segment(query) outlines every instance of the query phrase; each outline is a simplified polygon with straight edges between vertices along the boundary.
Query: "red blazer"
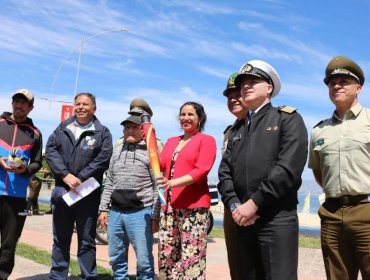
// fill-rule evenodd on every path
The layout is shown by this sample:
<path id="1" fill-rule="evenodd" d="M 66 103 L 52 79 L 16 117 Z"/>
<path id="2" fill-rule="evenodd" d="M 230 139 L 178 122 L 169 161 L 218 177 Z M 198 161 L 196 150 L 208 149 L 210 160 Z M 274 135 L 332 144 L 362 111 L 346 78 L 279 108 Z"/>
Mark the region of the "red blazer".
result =
<path id="1" fill-rule="evenodd" d="M 191 139 L 182 149 L 179 153 L 174 168 L 173 178 L 178 178 L 187 175 L 191 175 L 195 182 L 194 184 L 182 187 L 177 187 L 172 189 L 171 204 L 173 208 L 177 209 L 210 208 L 210 198 L 207 177 L 214 163 L 216 155 L 216 141 L 212 136 L 200 133 L 196 133 Z M 161 169 L 164 173 L 165 177 L 169 178 L 170 174 L 172 154 L 183 136 L 176 136 L 168 139 L 160 155 L 161 163 Z"/>

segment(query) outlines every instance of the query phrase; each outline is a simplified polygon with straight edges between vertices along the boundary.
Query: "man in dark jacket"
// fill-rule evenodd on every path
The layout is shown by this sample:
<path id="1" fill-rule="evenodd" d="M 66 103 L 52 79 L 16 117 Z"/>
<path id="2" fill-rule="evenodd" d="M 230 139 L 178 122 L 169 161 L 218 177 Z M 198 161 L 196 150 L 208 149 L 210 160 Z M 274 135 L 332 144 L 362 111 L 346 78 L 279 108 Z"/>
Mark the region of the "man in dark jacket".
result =
<path id="1" fill-rule="evenodd" d="M 244 250 L 238 259 L 242 274 L 238 279 L 258 279 L 297 280 L 298 252 L 298 219 L 296 211 L 297 199 L 297 192 L 301 184 L 301 177 L 307 156 L 307 133 L 303 120 L 295 109 L 287 106 L 275 108 L 271 105 L 270 100 L 279 93 L 281 85 L 279 76 L 274 68 L 266 62 L 258 60 L 253 60 L 242 66 L 238 75 L 235 79 L 235 86 L 241 90 L 241 95 L 249 111 L 248 119 L 234 133 L 233 137 L 229 140 L 226 152 L 221 162 L 219 170 L 219 188 L 224 204 L 231 210 L 234 221 L 239 225 L 238 234 L 239 250 Z"/>
<path id="2" fill-rule="evenodd" d="M 233 124 L 227 127 L 224 132 L 224 139 L 223 146 L 221 151 L 224 156 L 227 146 L 228 140 L 233 137 L 235 133 L 244 122 L 248 111 L 242 99 L 240 94 L 240 90 L 235 87 L 234 81 L 238 73 L 232 73 L 228 79 L 226 88 L 223 92 L 223 94 L 227 99 L 227 105 L 228 109 L 236 118 Z M 237 279 L 242 267 L 238 266 L 238 260 L 243 252 L 244 251 L 240 251 L 237 255 L 236 253 L 240 245 L 238 241 L 237 225 L 233 219 L 230 209 L 226 206 L 224 209 L 224 215 L 223 224 L 224 228 L 225 240 L 228 256 L 228 261 L 229 265 L 230 275 L 232 279 Z"/>
<path id="3" fill-rule="evenodd" d="M 95 96 L 89 93 L 80 93 L 75 96 L 74 116 L 61 123 L 49 138 L 47 143 L 45 156 L 55 178 L 55 187 L 52 192 L 51 201 L 53 205 L 53 235 L 52 264 L 50 275 L 50 279 L 67 279 L 68 274 L 70 254 L 69 250 L 74 226 L 76 224 L 78 239 L 78 250 L 77 255 L 81 271 L 81 279 L 97 279 L 96 260 L 96 245 L 95 241 L 98 212 L 101 191 L 100 187 L 70 207 L 66 203 L 62 197 L 67 191 L 73 191 L 76 187 L 89 178 L 94 177 L 101 185 L 104 171 L 108 168 L 112 150 L 112 136 L 108 129 L 99 122 L 95 115 L 96 107 Z"/>
<path id="4" fill-rule="evenodd" d="M 17 90 L 12 98 L 13 113 L 3 113 L 0 118 L 0 234 L 1 238 L 0 257 L 0 279 L 7 279 L 13 270 L 16 245 L 23 229 L 27 213 L 26 208 L 26 201 L 27 189 L 29 182 L 29 178 L 41 168 L 42 150 L 42 137 L 40 131 L 34 126 L 32 120 L 27 116 L 33 108 L 34 98 L 30 90 L 24 89 Z"/>

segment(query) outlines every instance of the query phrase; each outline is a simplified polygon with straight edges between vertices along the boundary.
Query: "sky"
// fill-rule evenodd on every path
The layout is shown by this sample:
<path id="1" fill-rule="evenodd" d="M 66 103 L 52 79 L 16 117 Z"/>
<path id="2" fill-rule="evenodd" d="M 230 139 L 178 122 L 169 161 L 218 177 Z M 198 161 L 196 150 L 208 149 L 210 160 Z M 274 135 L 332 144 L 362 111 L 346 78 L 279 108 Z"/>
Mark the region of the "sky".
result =
<path id="1" fill-rule="evenodd" d="M 158 137 L 165 142 L 168 137 L 182 134 L 177 119 L 180 106 L 187 101 L 200 102 L 205 108 L 208 117 L 205 132 L 217 138 L 218 155 L 210 175 L 215 179 L 221 156 L 220 152 L 225 127 L 233 122 L 234 118 L 227 110 L 226 99 L 222 94 L 229 76 L 249 60 L 260 59 L 270 63 L 279 73 L 282 83 L 282 89 L 279 95 L 271 100 L 274 106 L 288 105 L 296 108 L 303 117 L 309 134 L 315 124 L 331 115 L 334 108 L 329 100 L 327 88 L 323 82 L 325 68 L 330 59 L 337 55 L 345 55 L 356 61 L 363 69 L 366 77 L 370 72 L 369 40 L 370 36 L 369 20 L 370 0 L 337 1 L 294 1 L 286 0 L 236 1 L 170 0 L 90 1 L 66 0 L 12 1 L 0 0 L 0 55 L 0 111 L 11 111 L 11 98 L 16 89 L 27 88 L 35 94 L 35 106 L 30 116 L 43 134 L 45 145 L 49 136 L 59 123 L 62 103 L 73 101 L 79 55 L 81 54 L 77 92 L 91 92 L 97 96 L 97 116 L 110 130 L 115 140 L 122 136 L 121 121 L 127 117 L 130 101 L 134 98 L 142 98 L 148 101 L 154 113 L 152 120 Z M 360 103 L 370 108 L 370 86 L 366 81 L 360 96 Z M 303 180 L 313 180 L 311 172 L 307 167 L 303 174 Z"/>

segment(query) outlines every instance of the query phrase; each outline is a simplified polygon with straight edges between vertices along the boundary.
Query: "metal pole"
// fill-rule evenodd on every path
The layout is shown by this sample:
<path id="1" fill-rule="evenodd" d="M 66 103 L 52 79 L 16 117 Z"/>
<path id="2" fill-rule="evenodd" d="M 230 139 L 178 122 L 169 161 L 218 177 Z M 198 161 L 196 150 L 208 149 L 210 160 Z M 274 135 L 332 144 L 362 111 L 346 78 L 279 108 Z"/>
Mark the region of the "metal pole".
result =
<path id="1" fill-rule="evenodd" d="M 121 28 L 123 29 L 116 29 L 99 32 L 90 36 L 86 38 L 82 37 L 80 43 L 75 46 L 68 54 L 62 62 L 58 69 L 53 81 L 51 88 L 51 93 L 48 99 L 50 103 L 49 102 L 49 107 L 51 107 L 52 96 L 54 95 L 55 84 L 60 72 L 62 67 L 63 67 L 67 60 L 74 51 L 78 48 L 79 48 L 79 56 L 77 66 L 77 71 L 76 76 L 74 93 L 77 94 L 77 89 L 79 77 L 80 68 L 83 46 L 84 42 L 94 37 L 96 37 L 103 34 L 111 32 L 129 32 L 127 31 L 129 30 Z"/>
<path id="2" fill-rule="evenodd" d="M 75 97 L 77 94 L 77 89 L 79 77 L 80 68 L 81 58 L 83 48 L 84 40 L 86 39 L 82 38 L 80 44 L 78 60 L 77 65 L 77 69 L 75 82 L 74 93 Z"/>
<path id="3" fill-rule="evenodd" d="M 44 98 L 49 101 L 49 109 L 51 109 L 52 97 L 54 94 L 55 85 L 60 72 L 62 68 L 66 62 L 69 58 L 72 53 L 77 49 L 79 45 L 77 45 L 77 46 L 73 48 L 63 60 L 58 69 L 54 77 L 51 88 L 51 91 L 48 99 Z"/>
<path id="4" fill-rule="evenodd" d="M 80 44 L 78 61 L 77 66 L 77 70 L 75 84 L 74 94 L 77 95 L 77 90 L 80 73 L 80 69 L 81 59 L 83 48 L 84 42 L 98 36 L 102 35 L 106 33 L 115 32 L 126 32 L 129 30 L 125 29 L 121 29 L 117 30 L 115 29 L 113 30 L 108 30 L 97 33 L 90 36 L 86 38 L 83 37 L 81 40 Z"/>

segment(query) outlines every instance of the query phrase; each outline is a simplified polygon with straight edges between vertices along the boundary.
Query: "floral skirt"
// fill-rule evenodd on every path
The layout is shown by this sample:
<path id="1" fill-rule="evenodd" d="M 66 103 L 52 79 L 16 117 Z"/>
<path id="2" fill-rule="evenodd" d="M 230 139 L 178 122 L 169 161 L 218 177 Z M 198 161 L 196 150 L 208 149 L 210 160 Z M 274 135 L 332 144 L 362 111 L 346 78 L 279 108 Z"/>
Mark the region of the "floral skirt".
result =
<path id="1" fill-rule="evenodd" d="M 204 208 L 188 209 L 173 209 L 169 208 L 168 211 L 161 211 L 161 216 L 159 234 L 159 277 L 161 280 L 170 279 L 189 280 L 194 279 L 206 279 L 206 260 L 207 238 L 207 234 L 209 210 Z"/>

